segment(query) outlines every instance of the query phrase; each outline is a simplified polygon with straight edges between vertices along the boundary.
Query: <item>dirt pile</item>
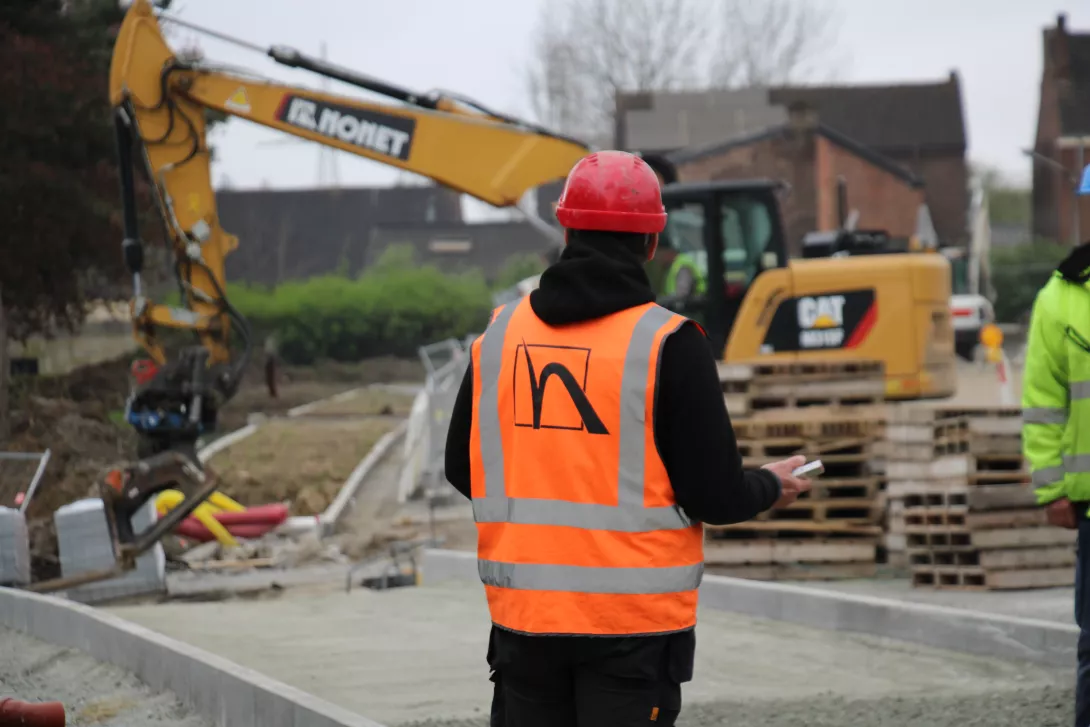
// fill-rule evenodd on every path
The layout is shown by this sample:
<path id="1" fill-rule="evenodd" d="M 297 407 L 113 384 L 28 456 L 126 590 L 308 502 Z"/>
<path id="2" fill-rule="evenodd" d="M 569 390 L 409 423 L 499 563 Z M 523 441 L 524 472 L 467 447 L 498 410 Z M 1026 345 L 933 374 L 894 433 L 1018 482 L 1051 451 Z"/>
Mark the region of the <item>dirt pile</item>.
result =
<path id="1" fill-rule="evenodd" d="M 0 446 L 2 450 L 22 452 L 51 452 L 51 458 L 27 513 L 31 535 L 33 579 L 38 580 L 59 575 L 56 539 L 51 517 L 57 508 L 97 493 L 97 480 L 107 468 L 136 457 L 136 434 L 122 419 L 129 388 L 129 368 L 132 357 L 126 356 L 103 363 L 84 367 L 63 376 L 17 379 L 12 382 L 12 439 Z M 250 412 L 273 414 L 356 387 L 377 382 L 424 380 L 420 362 L 391 359 L 368 360 L 353 364 L 325 363 L 305 368 L 286 367 L 280 371 L 280 397 L 271 399 L 266 389 L 260 360 L 252 362 L 238 394 L 220 413 L 219 431 L 227 432 L 245 424 Z M 293 486 L 276 477 L 267 492 L 259 482 L 270 469 L 256 464 L 243 463 L 242 472 L 227 472 L 227 490 L 248 505 L 300 498 L 305 506 L 293 509 L 293 514 L 312 514 L 325 508 L 342 481 L 374 441 L 356 441 L 348 448 L 350 464 L 330 467 L 337 458 L 326 440 L 324 448 L 316 444 L 327 456 L 311 456 L 303 465 L 302 487 Z M 27 489 L 37 462 L 0 461 L 0 505 L 13 506 L 18 493 Z M 281 452 L 276 461 L 279 468 L 292 459 L 290 453 Z M 364 438 L 377 439 L 386 429 L 382 428 Z M 303 442 L 289 440 L 285 443 L 293 450 Z"/>
<path id="2" fill-rule="evenodd" d="M 267 423 L 254 434 L 211 458 L 207 465 L 221 478 L 220 491 L 244 505 L 253 506 L 281 502 L 289 502 L 292 515 L 318 515 L 329 506 L 350 474 L 381 437 L 396 426 L 396 420 L 383 417 L 355 421 L 301 420 L 274 420 Z"/>
<path id="3" fill-rule="evenodd" d="M 136 436 L 120 419 L 128 387 L 126 358 L 80 369 L 67 376 L 17 381 L 13 385 L 12 440 L 2 446 L 5 450 L 21 452 L 51 452 L 50 460 L 28 509 L 33 575 L 37 579 L 59 575 L 56 539 L 51 517 L 56 509 L 71 502 L 96 494 L 96 481 L 106 469 L 135 455 Z M 18 492 L 25 491 L 37 466 L 37 462 L 2 462 L 0 466 L 0 505 L 13 506 Z"/>

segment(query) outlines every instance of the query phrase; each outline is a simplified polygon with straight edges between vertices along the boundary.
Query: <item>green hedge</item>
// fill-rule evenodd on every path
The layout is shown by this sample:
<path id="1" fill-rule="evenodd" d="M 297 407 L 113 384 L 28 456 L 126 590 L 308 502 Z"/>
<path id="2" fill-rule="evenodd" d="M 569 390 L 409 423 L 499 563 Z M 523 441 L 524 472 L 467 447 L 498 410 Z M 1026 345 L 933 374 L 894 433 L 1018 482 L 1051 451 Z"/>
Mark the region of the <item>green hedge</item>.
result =
<path id="1" fill-rule="evenodd" d="M 432 266 L 416 266 L 405 250 L 392 248 L 357 280 L 334 274 L 281 285 L 273 289 L 241 284 L 229 284 L 228 293 L 230 300 L 250 322 L 259 348 L 265 335 L 275 334 L 281 357 L 289 363 L 306 365 L 320 359 L 351 361 L 382 355 L 415 356 L 420 345 L 482 331 L 491 309 L 491 291 L 479 273 L 448 274 Z"/>
<path id="2" fill-rule="evenodd" d="M 991 254 L 992 282 L 997 294 L 995 305 L 996 319 L 1001 322 L 1022 322 L 1028 317 L 1037 294 L 1047 281 L 1056 267 L 1070 252 L 1070 247 L 1045 240 L 1038 240 L 1027 244 L 993 249 Z"/>

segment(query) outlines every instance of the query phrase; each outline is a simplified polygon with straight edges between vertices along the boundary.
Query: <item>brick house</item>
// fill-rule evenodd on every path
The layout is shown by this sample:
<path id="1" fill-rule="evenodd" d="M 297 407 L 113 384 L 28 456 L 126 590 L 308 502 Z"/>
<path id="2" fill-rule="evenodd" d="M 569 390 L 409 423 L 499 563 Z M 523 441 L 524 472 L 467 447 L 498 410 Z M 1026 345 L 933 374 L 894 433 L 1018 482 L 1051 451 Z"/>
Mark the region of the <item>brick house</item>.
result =
<path id="1" fill-rule="evenodd" d="M 1036 137 L 1034 147 L 1035 152 L 1062 166 L 1062 170 L 1040 160 L 1033 162 L 1032 227 L 1033 235 L 1070 244 L 1090 240 L 1090 199 L 1082 198 L 1076 207 L 1075 185 L 1070 179 L 1078 178 L 1084 165 L 1090 161 L 1090 33 L 1072 33 L 1066 24 L 1066 17 L 1062 14 L 1057 17 L 1056 26 L 1043 30 L 1043 63 Z"/>
<path id="2" fill-rule="evenodd" d="M 778 179 L 790 184 L 790 193 L 780 199 L 789 252 L 796 253 L 803 235 L 809 231 L 836 229 L 839 224 L 838 201 L 838 180 L 843 179 L 846 185 L 848 208 L 859 211 L 858 227 L 862 229 L 884 229 L 894 237 L 907 237 L 915 233 L 917 212 L 924 201 L 923 181 L 897 163 L 822 123 L 812 109 L 797 104 L 789 112 L 787 122 L 717 144 L 674 152 L 668 156 L 677 166 L 680 181 L 699 181 L 760 178 Z"/>
<path id="3" fill-rule="evenodd" d="M 759 133 L 788 123 L 791 107 L 805 107 L 814 113 L 827 134 L 840 136 L 903 168 L 923 181 L 925 194 L 939 238 L 946 244 L 964 243 L 968 239 L 969 177 L 966 156 L 967 143 L 959 77 L 955 71 L 939 83 L 884 85 L 792 87 L 728 91 L 639 93 L 618 95 L 614 145 L 618 148 L 660 153 L 705 147 Z M 785 169 L 784 180 L 789 181 L 797 174 Z"/>

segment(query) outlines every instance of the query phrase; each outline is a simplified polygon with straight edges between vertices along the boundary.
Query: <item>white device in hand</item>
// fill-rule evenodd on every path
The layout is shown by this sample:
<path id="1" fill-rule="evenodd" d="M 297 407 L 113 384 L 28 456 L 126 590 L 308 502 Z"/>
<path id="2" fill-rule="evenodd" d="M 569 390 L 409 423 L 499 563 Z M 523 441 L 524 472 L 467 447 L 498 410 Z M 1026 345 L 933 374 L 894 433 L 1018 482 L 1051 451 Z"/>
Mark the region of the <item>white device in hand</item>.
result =
<path id="1" fill-rule="evenodd" d="M 816 460 L 798 467 L 792 471 L 792 476 L 797 477 L 820 476 L 824 471 L 824 467 L 821 460 Z"/>

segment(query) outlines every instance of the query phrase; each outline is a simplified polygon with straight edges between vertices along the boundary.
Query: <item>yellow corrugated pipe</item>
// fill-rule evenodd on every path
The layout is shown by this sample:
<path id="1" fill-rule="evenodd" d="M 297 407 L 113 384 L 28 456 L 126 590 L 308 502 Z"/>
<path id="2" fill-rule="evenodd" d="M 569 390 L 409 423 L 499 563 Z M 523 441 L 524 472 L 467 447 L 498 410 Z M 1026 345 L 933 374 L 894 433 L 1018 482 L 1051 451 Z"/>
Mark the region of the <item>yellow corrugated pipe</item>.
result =
<path id="1" fill-rule="evenodd" d="M 218 512 L 243 512 L 246 508 L 229 497 L 218 492 L 213 492 L 206 501 L 197 506 L 192 515 L 209 530 L 220 544 L 226 547 L 237 547 L 238 543 L 225 527 L 215 519 L 214 514 Z M 179 491 L 171 489 L 163 491 L 156 497 L 156 509 L 159 516 L 163 516 L 184 500 L 184 495 Z"/>

